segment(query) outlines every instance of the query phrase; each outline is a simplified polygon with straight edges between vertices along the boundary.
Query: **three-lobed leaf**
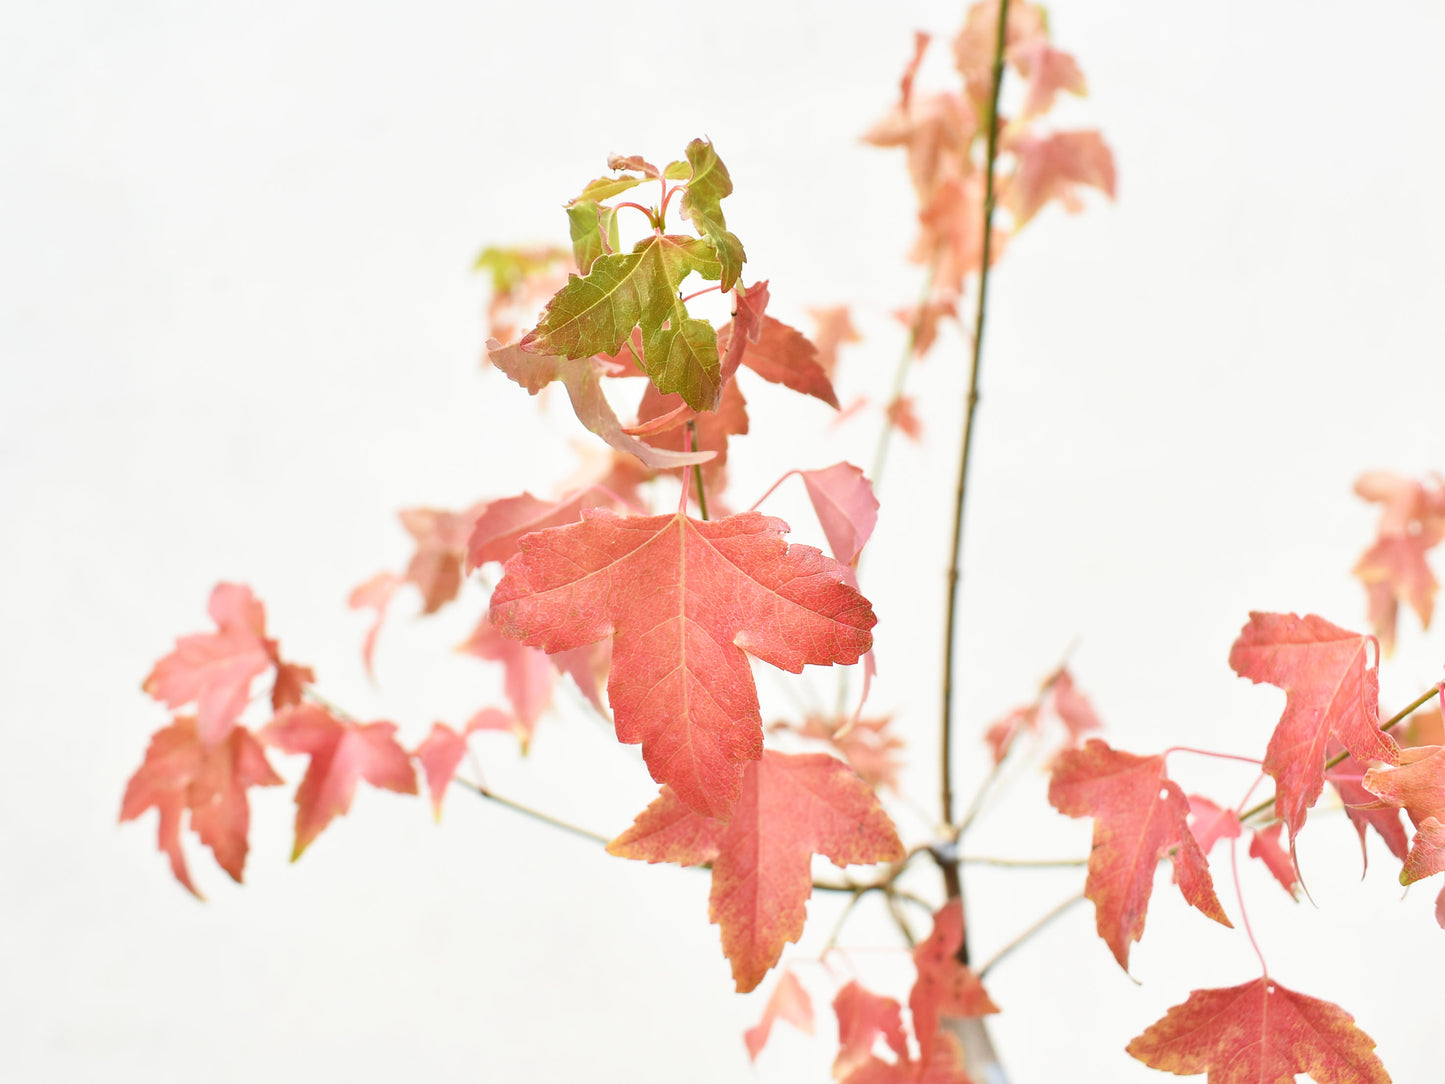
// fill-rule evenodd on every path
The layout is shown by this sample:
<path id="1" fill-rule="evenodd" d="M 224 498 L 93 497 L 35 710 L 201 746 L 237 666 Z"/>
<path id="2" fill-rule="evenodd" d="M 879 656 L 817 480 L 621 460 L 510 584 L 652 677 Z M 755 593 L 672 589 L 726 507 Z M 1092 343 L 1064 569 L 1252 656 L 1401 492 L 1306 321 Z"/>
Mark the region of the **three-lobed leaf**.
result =
<path id="1" fill-rule="evenodd" d="M 740 789 L 744 765 L 761 755 L 762 725 L 748 654 L 796 674 L 804 665 L 853 664 L 870 648 L 876 619 L 867 600 L 845 582 L 845 568 L 812 547 L 785 543 L 786 523 L 754 512 L 703 522 L 680 515 L 622 517 L 603 509 L 587 509 L 579 522 L 522 537 L 520 554 L 509 561 L 491 599 L 491 621 L 505 634 L 552 653 L 612 637 L 613 656 L 608 688 L 618 739 L 639 744 L 654 780 L 671 785 L 683 801 L 705 816 L 729 816 Z"/>

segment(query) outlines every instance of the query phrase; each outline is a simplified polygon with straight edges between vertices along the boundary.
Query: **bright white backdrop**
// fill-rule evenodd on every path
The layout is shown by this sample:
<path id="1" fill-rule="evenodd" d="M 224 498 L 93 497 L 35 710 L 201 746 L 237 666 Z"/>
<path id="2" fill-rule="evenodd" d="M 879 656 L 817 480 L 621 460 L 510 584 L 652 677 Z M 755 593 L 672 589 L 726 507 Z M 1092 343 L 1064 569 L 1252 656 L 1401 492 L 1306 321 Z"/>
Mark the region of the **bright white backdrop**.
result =
<path id="1" fill-rule="evenodd" d="M 565 239 L 561 204 L 616 151 L 670 159 L 696 134 L 714 139 L 738 186 L 726 210 L 783 317 L 802 324 L 804 307 L 852 302 L 870 338 L 844 357 L 851 389 L 888 378 L 899 338 L 887 312 L 912 297 L 910 198 L 900 156 L 863 147 L 855 137 L 892 102 L 915 27 L 951 32 L 961 6 L 740 0 L 724 7 L 532 4 L 14 4 L 0 15 L 0 501 L 0 727 L 0 1041 L 7 1080 L 249 1080 L 734 1081 L 750 1074 L 739 1036 L 762 1002 L 732 995 L 699 875 L 622 862 L 458 793 L 438 829 L 421 803 L 367 791 L 295 867 L 288 865 L 290 804 L 278 793 L 260 795 L 244 889 L 192 850 L 205 906 L 176 887 L 154 849 L 153 822 L 116 828 L 121 788 L 165 714 L 137 686 L 177 634 L 202 628 L 206 593 L 220 577 L 252 583 L 289 655 L 316 666 L 328 696 L 419 737 L 434 718 L 457 720 L 496 691 L 445 649 L 466 631 L 466 614 L 386 630 L 375 690 L 359 670 L 360 621 L 342 606 L 349 586 L 407 556 L 393 509 L 550 488 L 570 467 L 561 418 L 539 439 L 517 388 L 478 369 L 483 285 L 466 270 L 481 244 Z M 1281 701 L 1229 672 L 1226 650 L 1250 608 L 1311 611 L 1360 628 L 1364 596 L 1347 575 L 1374 522 L 1348 488 L 1362 468 L 1445 469 L 1439 336 L 1445 221 L 1438 195 L 1445 13 L 1435 4 L 1057 2 L 1055 38 L 1080 58 L 1094 91 L 1067 119 L 1102 127 L 1119 160 L 1120 200 L 1072 219 L 1050 210 L 1009 253 L 995 282 L 968 534 L 961 712 L 976 727 L 1022 699 L 1076 637 L 1073 668 L 1121 746 L 1148 753 L 1180 740 L 1249 754 L 1262 748 Z M 1256 970 L 1247 942 L 1188 913 L 1162 884 L 1129 981 L 1076 910 L 996 972 L 997 1036 L 1016 1081 L 1156 1079 L 1120 1050 L 1190 988 L 1247 982 Z M 1251 912 L 1279 980 L 1354 1012 L 1400 1081 L 1436 1077 L 1432 988 L 1445 945 L 1429 914 L 1435 885 L 1400 899 L 1382 848 L 1362 886 L 1351 832 L 1324 815 L 1300 843 L 1316 911 L 1248 871 Z M 866 588 L 880 611 L 878 704 L 899 710 L 917 759 L 908 789 L 932 805 L 937 635 L 962 351 L 956 337 L 916 377 L 929 439 L 892 457 Z M 478 742 L 494 787 L 604 832 L 619 831 L 654 792 L 634 761 L 583 718 L 547 720 L 526 763 L 502 741 Z M 761 491 L 783 463 L 820 466 L 839 458 L 841 436 L 816 436 L 827 412 L 753 390 L 754 434 L 735 453 L 737 492 Z M 1039 778 L 1026 776 L 969 845 L 979 853 L 1084 854 L 1088 828 L 1046 810 Z M 985 956 L 1078 885 L 1070 873 L 971 877 L 975 942 Z M 1407 619 L 1383 688 L 1396 706 L 1438 678 L 1443 640 Z M 756 1071 L 765 1080 L 826 1079 L 829 1045 L 780 1031 Z M 902 982 L 895 953 L 856 954 L 866 977 Z M 1237 786 L 1238 772 L 1187 763 L 1187 786 Z M 887 924 L 864 908 L 851 939 L 889 946 Z M 803 542 L 817 538 L 806 512 L 783 503 Z M 815 902 L 814 951 L 836 905 Z M 981 762 L 965 740 L 964 794 Z"/>

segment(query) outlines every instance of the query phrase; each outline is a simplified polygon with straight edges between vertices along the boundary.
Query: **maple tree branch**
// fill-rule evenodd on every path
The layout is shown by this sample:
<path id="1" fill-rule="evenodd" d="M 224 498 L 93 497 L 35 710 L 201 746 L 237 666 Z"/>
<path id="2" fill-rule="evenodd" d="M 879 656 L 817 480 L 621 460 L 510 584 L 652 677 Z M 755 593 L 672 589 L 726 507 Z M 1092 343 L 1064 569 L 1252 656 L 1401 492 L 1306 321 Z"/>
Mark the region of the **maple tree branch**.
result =
<path id="1" fill-rule="evenodd" d="M 1074 906 L 1086 899 L 1082 892 L 1061 902 L 1017 936 L 997 951 L 977 972 L 978 978 L 983 979 L 992 968 Z"/>
<path id="2" fill-rule="evenodd" d="M 1440 693 L 1438 684 L 1422 694 L 1380 726 L 1381 732 L 1387 732 L 1405 720 L 1409 716 Z M 1272 795 L 1238 816 L 1242 824 L 1274 807 L 1277 796 Z M 1326 771 L 1347 759 L 1349 755 L 1348 751 L 1344 751 L 1327 760 L 1325 767 Z"/>
<path id="3" fill-rule="evenodd" d="M 1007 868 L 1032 868 L 1036 869 L 1053 868 L 1074 868 L 1088 866 L 1089 858 L 1047 859 L 1014 859 L 986 856 L 971 857 L 965 856 L 958 860 L 964 865 L 982 865 Z"/>
<path id="4" fill-rule="evenodd" d="M 605 845 L 611 842 L 610 838 L 566 822 L 499 795 L 482 786 L 455 776 L 453 783 L 474 792 L 481 797 L 490 800 L 538 821 L 585 839 Z"/>
<path id="5" fill-rule="evenodd" d="M 992 220 L 995 204 L 995 163 L 998 147 L 998 107 L 1004 72 L 1004 56 L 1009 0 L 1000 0 L 994 46 L 985 169 L 985 190 L 982 223 L 983 234 L 970 370 L 954 504 L 952 554 L 948 576 L 947 617 L 945 631 L 942 701 L 941 768 L 941 801 L 942 823 L 951 825 L 955 819 L 951 768 L 953 735 L 953 676 L 964 517 L 974 418 L 979 398 L 978 385 L 984 336 L 989 269 L 992 253 Z M 949 881 L 949 869 L 944 869 L 945 881 Z M 956 866 L 951 879 L 957 881 Z"/>

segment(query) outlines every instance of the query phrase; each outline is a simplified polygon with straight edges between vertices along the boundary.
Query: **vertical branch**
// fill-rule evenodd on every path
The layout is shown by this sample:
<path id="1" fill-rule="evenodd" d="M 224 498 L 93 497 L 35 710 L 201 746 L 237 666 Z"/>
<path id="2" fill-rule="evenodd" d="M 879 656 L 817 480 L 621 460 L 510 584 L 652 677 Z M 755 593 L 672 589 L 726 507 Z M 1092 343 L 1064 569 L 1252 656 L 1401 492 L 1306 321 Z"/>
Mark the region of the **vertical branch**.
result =
<path id="1" fill-rule="evenodd" d="M 953 825 L 954 801 L 951 770 L 953 737 L 953 679 L 964 512 L 973 423 L 978 401 L 978 387 L 992 244 L 992 219 L 995 203 L 994 169 L 998 144 L 998 105 L 1003 77 L 1008 5 L 1008 0 L 1000 0 L 992 68 L 991 103 L 988 118 L 982 252 L 969 381 L 955 494 L 952 555 L 948 577 L 948 595 L 942 691 L 941 764 L 941 811 L 944 825 Z M 958 873 L 956 859 L 942 867 L 950 895 L 957 894 Z"/>

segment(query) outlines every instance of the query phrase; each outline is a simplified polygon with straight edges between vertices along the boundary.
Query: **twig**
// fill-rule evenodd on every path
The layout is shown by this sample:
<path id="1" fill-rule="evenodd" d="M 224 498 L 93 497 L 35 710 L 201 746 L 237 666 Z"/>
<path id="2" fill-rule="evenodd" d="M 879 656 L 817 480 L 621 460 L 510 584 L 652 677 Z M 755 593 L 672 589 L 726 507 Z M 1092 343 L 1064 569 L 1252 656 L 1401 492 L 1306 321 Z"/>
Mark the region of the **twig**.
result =
<path id="1" fill-rule="evenodd" d="M 561 820 L 501 796 L 479 785 L 454 776 L 454 783 L 474 792 L 484 798 L 497 803 L 538 821 L 588 840 L 605 845 L 611 842 L 609 838 Z"/>
<path id="2" fill-rule="evenodd" d="M 977 972 L 980 979 L 984 978 L 990 970 L 1010 954 L 1086 897 L 1081 893 L 1065 900 L 1048 912 L 1037 921 L 996 952 Z"/>

